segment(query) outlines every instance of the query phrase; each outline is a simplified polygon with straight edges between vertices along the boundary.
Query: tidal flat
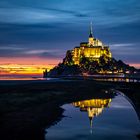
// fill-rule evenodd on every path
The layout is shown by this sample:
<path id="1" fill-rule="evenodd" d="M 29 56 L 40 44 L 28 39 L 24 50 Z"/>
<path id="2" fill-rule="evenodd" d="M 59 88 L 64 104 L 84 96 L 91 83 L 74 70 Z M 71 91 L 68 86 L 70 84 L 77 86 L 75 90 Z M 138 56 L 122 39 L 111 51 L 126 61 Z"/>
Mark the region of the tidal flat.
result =
<path id="1" fill-rule="evenodd" d="M 122 91 L 127 96 L 131 99 L 136 106 L 137 113 L 139 114 L 140 108 L 140 97 L 139 90 L 140 92 L 140 87 L 139 83 L 125 83 L 99 82 L 91 80 L 61 80 L 56 81 L 16 81 L 14 84 L 14 81 L 1 81 L 0 84 L 0 125 L 0 135 L 3 140 L 18 140 L 16 139 L 22 140 L 29 139 L 40 140 L 44 140 L 44 135 L 45 129 L 55 124 L 63 118 L 63 114 L 64 110 L 59 106 L 76 101 L 93 98 L 102 98 L 100 99 L 108 98 L 112 98 L 116 95 L 111 89 L 116 89 Z"/>

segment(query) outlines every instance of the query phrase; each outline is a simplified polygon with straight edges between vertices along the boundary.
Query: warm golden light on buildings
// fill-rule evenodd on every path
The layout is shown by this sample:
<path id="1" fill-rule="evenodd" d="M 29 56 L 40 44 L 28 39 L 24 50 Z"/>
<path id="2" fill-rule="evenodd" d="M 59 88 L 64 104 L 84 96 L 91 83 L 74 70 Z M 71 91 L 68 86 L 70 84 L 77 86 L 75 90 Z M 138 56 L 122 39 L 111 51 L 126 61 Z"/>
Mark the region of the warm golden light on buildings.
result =
<path id="1" fill-rule="evenodd" d="M 100 115 L 105 107 L 109 107 L 110 105 L 111 100 L 110 98 L 108 99 L 95 99 L 80 101 L 72 103 L 75 107 L 79 107 L 80 109 L 80 111 L 86 111 L 88 114 L 88 116 L 90 120 L 90 125 L 92 129 L 92 126 L 93 122 L 92 122 L 94 117 Z"/>
<path id="2" fill-rule="evenodd" d="M 105 56 L 109 58 L 113 57 L 112 56 L 112 55 L 110 51 L 109 46 L 104 45 L 101 41 L 93 37 L 92 24 L 91 24 L 89 37 L 88 42 L 82 42 L 81 41 L 80 46 L 76 47 L 71 51 L 73 58 L 74 64 L 79 64 L 80 60 L 83 56 L 90 59 L 90 60 L 94 60 L 98 61 L 101 56 Z"/>

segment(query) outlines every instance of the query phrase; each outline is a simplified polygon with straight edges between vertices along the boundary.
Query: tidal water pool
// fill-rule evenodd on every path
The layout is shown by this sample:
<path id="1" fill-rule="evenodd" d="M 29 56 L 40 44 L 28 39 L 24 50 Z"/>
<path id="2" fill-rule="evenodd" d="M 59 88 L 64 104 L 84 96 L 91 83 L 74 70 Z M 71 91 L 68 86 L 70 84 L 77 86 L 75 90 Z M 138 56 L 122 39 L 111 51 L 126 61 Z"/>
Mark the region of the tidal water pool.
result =
<path id="1" fill-rule="evenodd" d="M 63 105 L 62 108 L 65 110 L 63 115 L 65 116 L 62 120 L 55 125 L 52 126 L 48 129 L 46 129 L 45 138 L 45 140 L 94 140 L 106 140 L 104 139 L 113 140 L 138 140 L 137 134 L 138 136 L 140 133 L 140 122 L 135 110 L 131 104 L 126 98 L 121 95 L 117 95 L 115 98 L 111 99 L 112 98 L 104 99 L 95 99 L 85 100 Z"/>

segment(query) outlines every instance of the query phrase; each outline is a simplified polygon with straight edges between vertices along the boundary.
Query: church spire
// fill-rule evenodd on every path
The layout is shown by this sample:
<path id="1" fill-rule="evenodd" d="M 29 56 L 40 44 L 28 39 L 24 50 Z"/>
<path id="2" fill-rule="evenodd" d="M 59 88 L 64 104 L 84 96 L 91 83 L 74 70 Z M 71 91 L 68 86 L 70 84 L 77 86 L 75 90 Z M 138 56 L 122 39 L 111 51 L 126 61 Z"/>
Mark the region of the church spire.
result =
<path id="1" fill-rule="evenodd" d="M 93 33 L 92 22 L 90 24 L 90 32 L 89 37 L 93 37 Z"/>
<path id="2" fill-rule="evenodd" d="M 92 22 L 90 24 L 90 29 L 89 40 L 88 38 L 89 42 L 89 46 L 94 46 L 94 39 L 93 35 Z"/>

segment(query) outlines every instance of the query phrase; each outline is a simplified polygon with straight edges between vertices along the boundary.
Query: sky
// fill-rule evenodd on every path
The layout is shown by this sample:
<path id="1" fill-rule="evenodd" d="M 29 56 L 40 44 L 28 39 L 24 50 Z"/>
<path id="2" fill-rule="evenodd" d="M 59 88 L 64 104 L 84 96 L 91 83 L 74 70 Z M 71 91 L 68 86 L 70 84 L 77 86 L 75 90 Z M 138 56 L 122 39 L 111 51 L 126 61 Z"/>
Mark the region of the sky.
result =
<path id="1" fill-rule="evenodd" d="M 64 57 L 67 50 L 72 49 L 76 46 L 78 46 L 80 42 L 88 40 L 89 28 L 91 20 L 93 23 L 93 32 L 94 36 L 103 42 L 104 44 L 109 45 L 114 58 L 118 60 L 120 59 L 129 64 L 140 68 L 140 0 L 73 0 L 0 0 L 0 74 L 9 73 L 15 74 L 22 73 L 42 73 L 42 70 L 46 68 L 50 68 L 56 65 L 61 62 Z"/>

